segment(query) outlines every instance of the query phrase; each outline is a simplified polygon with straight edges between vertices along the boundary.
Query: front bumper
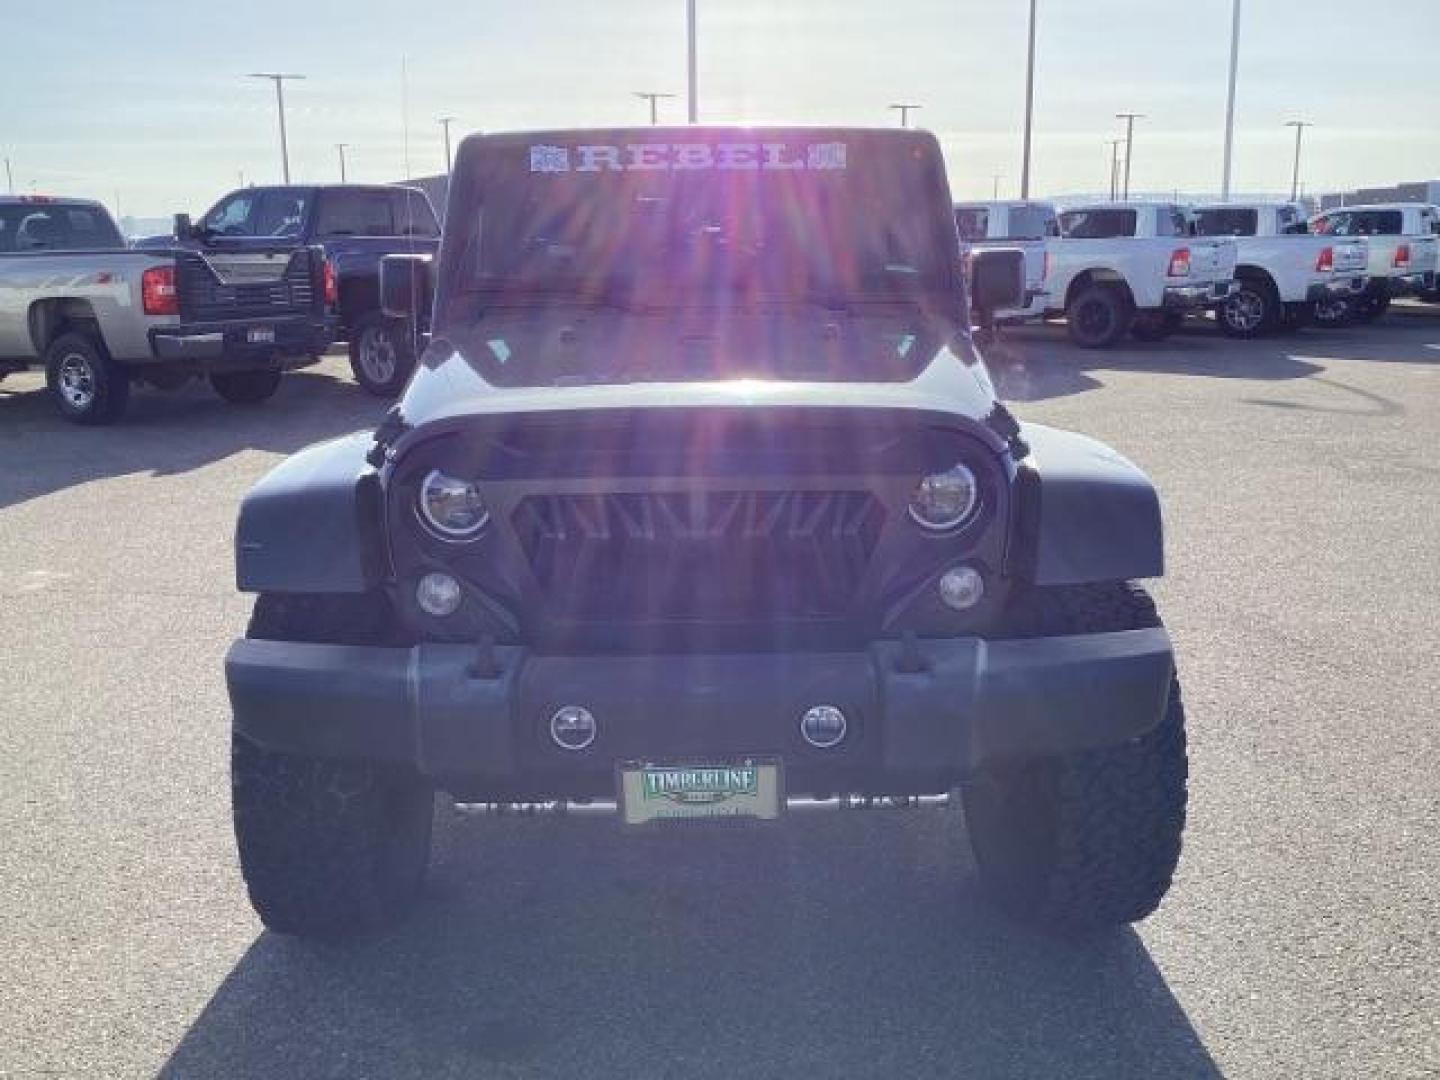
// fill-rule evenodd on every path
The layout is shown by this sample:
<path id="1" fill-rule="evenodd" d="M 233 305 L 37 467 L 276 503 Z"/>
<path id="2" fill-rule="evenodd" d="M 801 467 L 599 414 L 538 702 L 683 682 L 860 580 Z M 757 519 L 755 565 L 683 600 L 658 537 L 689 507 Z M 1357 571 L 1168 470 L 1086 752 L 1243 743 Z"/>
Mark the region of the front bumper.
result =
<path id="1" fill-rule="evenodd" d="M 1322 282 L 1311 283 L 1307 288 L 1306 302 L 1316 303 L 1362 295 L 1366 289 L 1367 281 L 1365 274 L 1342 275 Z"/>
<path id="2" fill-rule="evenodd" d="M 287 358 L 306 358 L 325 352 L 333 339 L 333 330 L 328 321 L 305 317 L 179 324 L 156 327 L 150 330 L 151 348 L 157 359 L 208 369 L 272 362 Z"/>
<path id="3" fill-rule="evenodd" d="M 1238 287 L 1238 281 L 1226 280 L 1203 284 L 1166 286 L 1163 292 L 1162 307 L 1172 310 L 1188 310 L 1216 305 L 1224 302 Z"/>
<path id="4" fill-rule="evenodd" d="M 402 764 L 489 801 L 613 796 L 617 761 L 777 756 L 784 759 L 788 786 L 797 794 L 942 792 L 989 762 L 1121 743 L 1156 726 L 1166 705 L 1174 665 L 1169 637 L 1158 628 L 1089 635 L 997 641 L 969 638 L 919 641 L 912 652 L 896 641 L 851 653 L 540 656 L 521 647 L 496 647 L 478 671 L 472 645 L 425 644 L 403 649 L 240 640 L 225 660 L 235 731 L 272 750 Z M 595 714 L 600 734 L 585 752 L 562 751 L 548 739 L 548 721 L 558 707 L 581 704 Z M 800 738 L 799 717 L 816 703 L 839 706 L 850 720 L 850 734 L 838 747 L 820 751 Z"/>

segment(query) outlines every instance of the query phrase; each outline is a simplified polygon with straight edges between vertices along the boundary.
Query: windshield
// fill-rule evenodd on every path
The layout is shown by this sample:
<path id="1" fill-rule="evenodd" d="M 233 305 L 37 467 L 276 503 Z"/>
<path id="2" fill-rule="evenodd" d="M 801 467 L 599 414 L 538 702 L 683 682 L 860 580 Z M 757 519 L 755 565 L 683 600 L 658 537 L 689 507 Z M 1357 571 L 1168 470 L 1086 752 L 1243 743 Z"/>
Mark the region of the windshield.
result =
<path id="1" fill-rule="evenodd" d="M 656 308 L 690 308 L 721 304 L 913 300 L 926 296 L 956 296 L 954 225 L 932 212 L 949 208 L 943 169 L 931 142 L 875 133 L 828 137 L 823 132 L 772 140 L 753 130 L 664 139 L 595 133 L 582 141 L 504 143 L 469 158 L 476 201 L 463 207 L 470 240 L 464 277 L 469 289 L 499 294 L 507 302 L 569 296 Z"/>
<path id="2" fill-rule="evenodd" d="M 124 248 L 124 241 L 105 212 L 95 207 L 82 205 L 23 203 L 18 205 L 0 206 L 0 252 Z"/>
<path id="3" fill-rule="evenodd" d="M 211 235 L 225 237 L 294 238 L 300 236 L 311 194 L 305 189 L 248 189 L 228 196 L 213 208 L 201 221 L 201 228 Z"/>
<path id="4" fill-rule="evenodd" d="M 1258 212 L 1253 208 L 1207 208 L 1194 211 L 1194 218 L 1197 234 L 1205 236 L 1252 236 L 1256 235 Z"/>
<path id="5" fill-rule="evenodd" d="M 1137 215 L 1134 209 L 1117 209 L 1099 208 L 1095 209 L 1064 211 L 1059 216 L 1059 229 L 1063 237 L 1073 239 L 1102 239 L 1122 237 L 1131 237 L 1135 235 Z"/>

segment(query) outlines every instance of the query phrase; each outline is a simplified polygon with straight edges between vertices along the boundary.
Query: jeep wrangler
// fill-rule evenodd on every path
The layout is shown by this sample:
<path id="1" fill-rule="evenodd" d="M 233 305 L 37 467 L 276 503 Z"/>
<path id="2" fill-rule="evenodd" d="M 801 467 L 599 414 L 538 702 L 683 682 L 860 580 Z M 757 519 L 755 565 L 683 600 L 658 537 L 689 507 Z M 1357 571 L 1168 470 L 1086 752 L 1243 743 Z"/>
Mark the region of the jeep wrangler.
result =
<path id="1" fill-rule="evenodd" d="M 237 529 L 238 588 L 258 595 L 248 632 L 225 661 L 233 718 L 233 805 L 240 860 L 254 908 L 272 930 L 330 937 L 386 924 L 415 900 L 428 861 L 436 789 L 466 803 L 598 807 L 638 830 L 697 820 L 774 820 L 796 806 L 961 804 L 983 885 L 1013 913 L 1078 930 L 1143 919 L 1167 892 L 1179 856 L 1188 780 L 1182 707 L 1169 638 L 1138 580 L 1162 574 L 1161 518 L 1153 485 L 1129 460 L 1085 436 L 1016 421 L 997 398 L 971 333 L 971 303 L 997 310 L 1020 303 L 1017 252 L 960 253 L 942 155 L 932 135 L 906 130 L 687 127 L 470 136 L 458 152 L 438 260 L 392 255 L 381 272 L 385 309 L 399 319 L 431 306 L 433 335 L 403 396 L 377 430 L 313 446 L 283 462 L 244 498 Z"/>

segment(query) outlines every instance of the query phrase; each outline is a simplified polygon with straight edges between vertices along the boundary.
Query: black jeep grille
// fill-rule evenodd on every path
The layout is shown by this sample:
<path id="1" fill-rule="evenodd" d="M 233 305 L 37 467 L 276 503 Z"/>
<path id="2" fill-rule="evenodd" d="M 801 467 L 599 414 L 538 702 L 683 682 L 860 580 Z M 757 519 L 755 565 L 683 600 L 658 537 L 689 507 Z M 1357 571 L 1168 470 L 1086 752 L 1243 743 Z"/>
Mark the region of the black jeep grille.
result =
<path id="1" fill-rule="evenodd" d="M 224 283 L 200 254 L 183 252 L 176 259 L 177 294 L 181 319 L 187 322 L 205 322 L 272 318 L 280 316 L 309 314 L 315 307 L 316 295 L 311 251 L 302 248 L 294 253 L 282 275 L 270 281 Z"/>
<path id="2" fill-rule="evenodd" d="M 530 495 L 520 501 L 511 520 L 552 615 L 579 620 L 816 618 L 842 615 L 852 603 L 877 542 L 884 519 L 883 505 L 867 491 L 709 491 Z"/>

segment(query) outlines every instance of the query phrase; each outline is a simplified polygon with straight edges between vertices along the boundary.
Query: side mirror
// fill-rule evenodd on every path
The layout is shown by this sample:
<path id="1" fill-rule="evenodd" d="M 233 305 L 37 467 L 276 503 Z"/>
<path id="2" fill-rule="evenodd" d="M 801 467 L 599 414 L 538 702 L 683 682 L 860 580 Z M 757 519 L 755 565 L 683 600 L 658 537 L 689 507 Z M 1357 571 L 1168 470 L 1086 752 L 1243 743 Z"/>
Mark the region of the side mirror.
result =
<path id="1" fill-rule="evenodd" d="M 1014 248 L 991 248 L 972 252 L 970 264 L 970 296 L 974 322 L 983 327 L 989 327 L 1000 310 L 1023 307 L 1025 300 L 1025 273 L 1024 252 Z"/>
<path id="2" fill-rule="evenodd" d="M 382 312 L 386 317 L 412 320 L 428 315 L 433 300 L 432 255 L 394 254 L 382 257 L 380 267 L 380 304 Z"/>
<path id="3" fill-rule="evenodd" d="M 193 238 L 195 230 L 190 217 L 187 213 L 175 213 L 173 220 L 173 232 L 176 240 L 188 240 Z"/>

